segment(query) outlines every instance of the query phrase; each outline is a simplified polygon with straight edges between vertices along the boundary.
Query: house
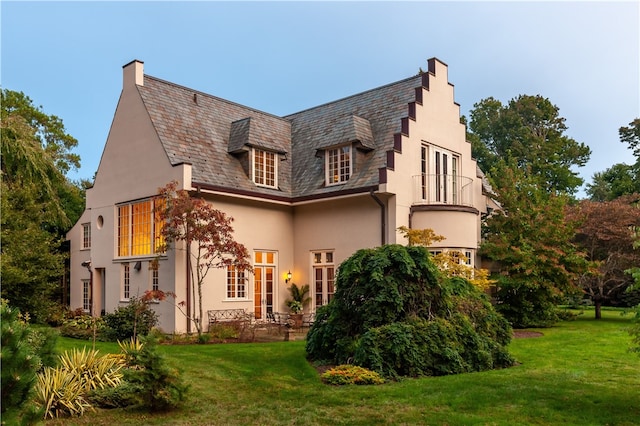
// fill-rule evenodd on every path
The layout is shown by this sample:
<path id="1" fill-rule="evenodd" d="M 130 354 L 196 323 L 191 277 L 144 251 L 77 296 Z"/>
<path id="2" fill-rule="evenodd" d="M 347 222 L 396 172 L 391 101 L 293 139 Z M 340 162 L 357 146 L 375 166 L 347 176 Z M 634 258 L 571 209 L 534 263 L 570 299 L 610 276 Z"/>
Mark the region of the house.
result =
<path id="1" fill-rule="evenodd" d="M 337 266 L 359 249 L 390 243 L 407 243 L 397 229 L 401 225 L 416 229 L 430 228 L 447 238 L 431 250 L 456 249 L 465 252 L 472 266 L 479 262 L 476 252 L 480 241 L 480 222 L 491 201 L 483 190 L 483 176 L 474 159 L 447 74 L 447 65 L 435 58 L 428 61 L 428 72 L 283 117 L 263 112 L 144 74 L 142 61 L 135 60 L 123 66 L 123 87 L 92 189 L 87 190 L 85 212 L 67 236 L 71 243 L 71 308 L 81 307 L 96 316 L 111 311 L 152 288 L 175 292 L 177 301 L 189 301 L 185 253 L 176 249 L 157 254 L 153 242 L 160 225 L 152 213 L 157 190 L 172 180 L 234 218 L 235 239 L 245 245 L 251 254 L 256 273 L 244 275 L 231 270 L 213 270 L 207 277 L 203 298 L 204 309 L 244 309 L 260 320 L 270 311 L 285 311 L 289 272 L 293 283 L 311 286 L 312 310 L 332 299 Z M 187 331 L 187 320 L 174 305 L 163 302 L 155 305 L 163 331 Z"/>

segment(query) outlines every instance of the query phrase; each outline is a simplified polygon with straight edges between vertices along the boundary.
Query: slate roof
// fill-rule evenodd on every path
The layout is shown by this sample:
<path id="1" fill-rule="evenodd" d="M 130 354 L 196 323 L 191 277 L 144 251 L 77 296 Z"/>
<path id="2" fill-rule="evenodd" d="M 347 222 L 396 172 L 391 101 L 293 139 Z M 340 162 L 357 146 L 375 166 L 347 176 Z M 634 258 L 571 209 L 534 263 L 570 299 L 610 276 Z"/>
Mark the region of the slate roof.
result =
<path id="1" fill-rule="evenodd" d="M 296 200 L 302 197 L 324 196 L 337 192 L 365 190 L 380 183 L 378 169 L 386 167 L 387 151 L 394 149 L 394 135 L 402 130 L 402 122 L 409 114 L 408 104 L 416 100 L 416 88 L 422 86 L 423 78 L 417 76 L 283 117 L 279 117 L 146 75 L 144 85 L 137 87 L 159 137 L 172 164 L 192 163 L 192 182 L 237 192 Z M 246 163 L 243 167 L 242 155 L 252 146 L 274 151 L 280 154 L 278 189 L 258 187 L 250 180 Z M 345 184 L 325 187 L 324 161 L 323 150 L 343 143 L 353 143 L 355 166 L 352 176 Z"/>

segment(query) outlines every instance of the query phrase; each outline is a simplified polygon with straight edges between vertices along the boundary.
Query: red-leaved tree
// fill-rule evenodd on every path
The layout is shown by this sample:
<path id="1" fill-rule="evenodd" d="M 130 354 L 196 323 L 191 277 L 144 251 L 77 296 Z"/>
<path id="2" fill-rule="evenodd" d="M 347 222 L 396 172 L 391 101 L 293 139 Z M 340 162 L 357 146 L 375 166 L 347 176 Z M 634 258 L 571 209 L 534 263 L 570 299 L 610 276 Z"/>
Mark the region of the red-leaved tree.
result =
<path id="1" fill-rule="evenodd" d="M 619 296 L 633 283 L 633 277 L 624 272 L 628 269 L 640 265 L 640 251 L 634 248 L 637 231 L 640 226 L 640 210 L 638 206 L 639 194 L 620 197 L 614 200 L 605 202 L 599 202 L 584 200 L 569 210 L 568 219 L 580 222 L 575 239 L 586 253 L 589 260 L 595 263 L 596 268 L 582 275 L 579 281 L 583 291 L 590 297 L 595 306 L 595 313 L 596 319 L 601 318 L 601 305 Z"/>
<path id="2" fill-rule="evenodd" d="M 186 190 L 177 189 L 177 182 L 173 181 L 158 190 L 158 194 L 163 203 L 156 213 L 164 222 L 160 238 L 160 243 L 166 251 L 171 247 L 175 250 L 186 250 L 187 266 L 191 280 L 192 303 L 197 302 L 198 310 L 197 315 L 192 314 L 188 302 L 185 316 L 195 325 L 198 335 L 202 335 L 203 327 L 203 311 L 202 288 L 208 273 L 211 269 L 224 268 L 233 265 L 238 271 L 252 271 L 249 253 L 245 246 L 235 241 L 231 224 L 233 218 L 218 210 L 202 198 L 193 196 Z M 164 295 L 155 295 L 159 298 L 164 298 Z"/>

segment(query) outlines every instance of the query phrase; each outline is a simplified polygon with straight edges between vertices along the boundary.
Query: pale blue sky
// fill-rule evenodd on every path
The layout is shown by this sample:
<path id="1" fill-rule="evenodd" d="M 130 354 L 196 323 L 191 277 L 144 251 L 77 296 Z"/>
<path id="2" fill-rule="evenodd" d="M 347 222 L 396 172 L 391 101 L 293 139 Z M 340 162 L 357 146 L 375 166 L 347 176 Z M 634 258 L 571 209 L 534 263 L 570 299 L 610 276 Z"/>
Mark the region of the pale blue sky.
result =
<path id="1" fill-rule="evenodd" d="M 567 135 L 592 147 L 591 161 L 579 173 L 589 183 L 594 172 L 601 171 L 618 162 L 632 163 L 631 151 L 619 142 L 618 129 L 640 115 L 640 3 L 636 1 L 618 2 L 158 2 L 15 2 L 3 0 L 0 4 L 1 22 L 1 87 L 24 92 L 48 113 L 61 117 L 69 133 L 78 139 L 82 168 L 69 174 L 72 179 L 91 178 L 97 169 L 122 86 L 122 66 L 135 58 L 145 62 L 145 73 L 277 115 L 285 115 L 411 76 L 433 56 L 449 65 L 449 80 L 455 87 L 455 99 L 464 115 L 479 101 L 491 95 L 504 103 L 521 94 L 542 95 L 558 106 L 569 128 Z"/>

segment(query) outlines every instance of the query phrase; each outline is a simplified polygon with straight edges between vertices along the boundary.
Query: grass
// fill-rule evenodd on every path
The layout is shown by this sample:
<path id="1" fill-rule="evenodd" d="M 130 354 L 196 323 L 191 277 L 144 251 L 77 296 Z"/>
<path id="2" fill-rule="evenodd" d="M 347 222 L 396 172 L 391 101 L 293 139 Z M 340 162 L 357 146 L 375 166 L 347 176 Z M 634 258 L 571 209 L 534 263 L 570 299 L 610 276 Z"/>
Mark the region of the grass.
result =
<path id="1" fill-rule="evenodd" d="M 180 367 L 191 385 L 187 403 L 178 411 L 160 414 L 121 410 L 99 410 L 80 418 L 49 421 L 47 425 L 377 425 L 423 424 L 430 425 L 634 425 L 640 424 L 640 357 L 627 351 L 631 341 L 626 329 L 630 325 L 631 315 L 621 316 L 620 312 L 604 311 L 602 320 L 596 321 L 589 311 L 574 321 L 564 322 L 553 328 L 537 330 L 545 333 L 543 337 L 513 340 L 509 349 L 521 364 L 508 369 L 452 376 L 411 379 L 375 386 L 356 386 L 334 387 L 322 384 L 314 367 L 304 359 L 304 341 L 241 344 L 161 346 L 161 350 L 173 364 Z M 68 349 L 86 343 L 60 338 L 60 349 Z M 102 352 L 117 352 L 117 345 L 98 342 L 95 347 Z"/>

